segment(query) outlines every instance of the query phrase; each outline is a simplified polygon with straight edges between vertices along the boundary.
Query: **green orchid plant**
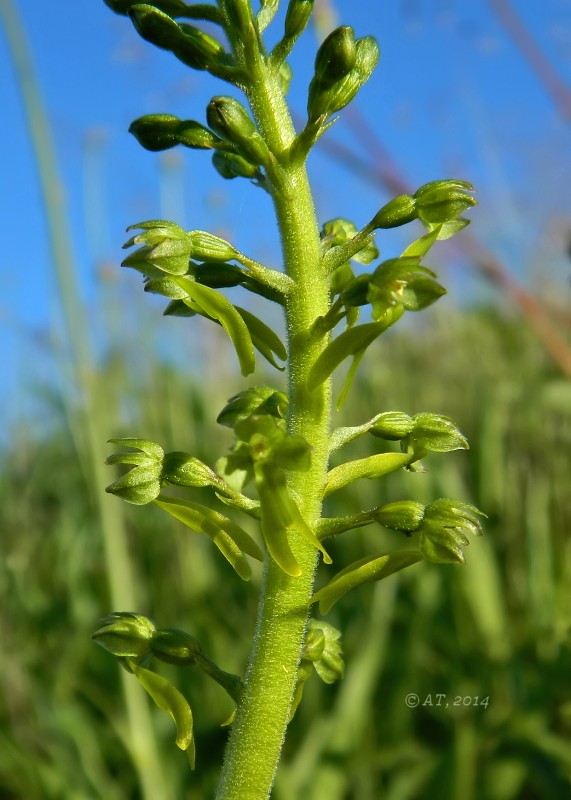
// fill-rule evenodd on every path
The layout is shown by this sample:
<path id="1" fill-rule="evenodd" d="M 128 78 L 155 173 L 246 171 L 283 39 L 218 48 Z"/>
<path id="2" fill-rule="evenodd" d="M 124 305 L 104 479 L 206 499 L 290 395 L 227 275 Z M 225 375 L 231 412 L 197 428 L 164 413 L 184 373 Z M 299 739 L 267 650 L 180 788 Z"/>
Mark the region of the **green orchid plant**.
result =
<path id="1" fill-rule="evenodd" d="M 121 449 L 106 460 L 128 468 L 106 491 L 136 505 L 153 504 L 197 534 L 205 534 L 242 580 L 251 578 L 250 558 L 264 563 L 259 615 L 248 666 L 243 677 L 227 673 L 210 660 L 192 635 L 175 629 L 158 630 L 149 618 L 130 612 L 116 612 L 104 619 L 93 639 L 115 656 L 176 723 L 178 745 L 195 765 L 193 718 L 187 699 L 156 669 L 162 661 L 201 669 L 226 690 L 236 705 L 216 798 L 220 800 L 262 800 L 269 797 L 287 726 L 302 698 L 303 686 L 314 670 L 327 683 L 343 678 L 340 633 L 324 620 L 310 615 L 317 607 L 323 615 L 349 591 L 367 581 L 378 581 L 419 562 L 462 563 L 470 534 L 481 534 L 480 512 L 470 505 L 441 497 L 426 506 L 411 500 L 391 502 L 348 517 L 322 517 L 323 498 L 361 479 L 377 480 L 397 470 L 419 471 L 426 455 L 469 447 L 453 420 L 434 413 L 409 414 L 386 410 L 361 425 L 332 429 L 332 378 L 339 366 L 350 362 L 337 407 L 346 399 L 359 364 L 372 344 L 409 312 L 422 311 L 446 293 L 433 271 L 421 262 L 436 242 L 451 237 L 469 223 L 461 214 L 475 204 L 472 185 L 459 179 L 436 180 L 386 203 L 362 229 L 341 217 L 318 225 L 305 163 L 313 147 L 370 77 L 380 56 L 377 43 L 371 35 L 356 39 L 351 27 L 337 27 L 318 48 L 307 100 L 307 121 L 300 133 L 295 130 L 285 97 L 292 74 L 287 58 L 310 20 L 315 0 L 288 0 L 281 39 L 268 51 L 263 33 L 275 19 L 280 0 L 263 0 L 256 12 L 249 0 L 218 0 L 216 5 L 167 0 L 144 4 L 123 0 L 104 0 L 112 10 L 129 18 L 142 38 L 173 55 L 187 67 L 207 72 L 243 92 L 248 105 L 224 94 L 213 98 L 206 109 L 205 123 L 164 114 L 146 115 L 134 121 L 129 130 L 146 150 L 160 151 L 177 146 L 212 151 L 213 168 L 225 179 L 245 179 L 271 195 L 281 236 L 283 269 L 262 265 L 217 236 L 164 220 L 138 222 L 125 246 L 130 252 L 122 263 L 144 275 L 144 290 L 167 298 L 166 314 L 184 317 L 201 316 L 221 326 L 233 344 L 242 376 L 256 371 L 256 351 L 276 370 L 287 370 L 286 386 L 255 385 L 231 397 L 216 421 L 234 431 L 234 445 L 212 466 L 183 451 L 165 452 L 159 444 L 140 438 L 112 439 Z M 326 548 L 331 537 L 374 522 L 410 538 L 410 548 L 367 555 L 353 564 L 334 566 Z M 253 313 L 229 301 L 223 290 L 237 285 L 283 308 L 287 342 Z M 410 223 L 419 219 L 426 231 L 397 257 L 379 262 L 376 232 Z M 378 453 L 329 467 L 330 455 L 362 435 L 376 437 Z M 216 507 L 169 495 L 169 485 L 214 492 Z M 334 573 L 316 593 L 313 581 L 318 560 Z M 244 515 L 253 519 L 261 535 L 256 539 L 239 524 Z M 355 272 L 355 264 L 372 265 L 370 272 Z M 220 39 L 199 26 L 220 30 Z"/>

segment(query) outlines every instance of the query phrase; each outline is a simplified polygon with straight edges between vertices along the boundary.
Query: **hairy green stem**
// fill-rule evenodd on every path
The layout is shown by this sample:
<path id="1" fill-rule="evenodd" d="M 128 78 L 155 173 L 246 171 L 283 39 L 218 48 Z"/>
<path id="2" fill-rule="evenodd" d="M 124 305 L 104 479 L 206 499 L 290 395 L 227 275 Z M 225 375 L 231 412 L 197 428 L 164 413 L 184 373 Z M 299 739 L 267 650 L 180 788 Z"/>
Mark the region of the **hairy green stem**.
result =
<path id="1" fill-rule="evenodd" d="M 309 369 L 327 343 L 327 336 L 320 339 L 309 335 L 316 319 L 327 312 L 329 304 L 329 281 L 322 267 L 318 226 L 305 164 L 290 164 L 288 150 L 295 137 L 294 127 L 274 70 L 269 64 L 264 53 L 258 52 L 256 59 L 248 63 L 249 80 L 246 92 L 258 126 L 277 162 L 272 175 L 273 196 L 282 243 L 285 271 L 295 282 L 287 298 L 286 317 L 289 347 L 289 432 L 303 435 L 312 446 L 312 464 L 309 472 L 293 473 L 289 476 L 289 486 L 307 523 L 314 528 L 319 519 L 327 464 L 331 398 L 330 381 L 310 393 L 306 387 Z M 316 548 L 302 537 L 292 533 L 290 546 L 302 570 L 302 576 L 293 578 L 287 575 L 269 558 L 266 563 L 255 636 L 242 695 L 230 736 L 216 800 L 264 800 L 269 797 L 286 730 L 306 628 L 316 562 Z"/>

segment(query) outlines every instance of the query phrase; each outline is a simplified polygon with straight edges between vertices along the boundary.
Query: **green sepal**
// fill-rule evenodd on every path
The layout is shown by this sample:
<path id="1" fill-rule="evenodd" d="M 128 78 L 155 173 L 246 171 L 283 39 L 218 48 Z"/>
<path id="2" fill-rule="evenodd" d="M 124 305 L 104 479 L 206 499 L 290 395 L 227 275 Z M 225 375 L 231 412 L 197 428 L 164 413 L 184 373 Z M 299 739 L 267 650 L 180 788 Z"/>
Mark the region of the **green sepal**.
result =
<path id="1" fill-rule="evenodd" d="M 155 627 L 151 620 L 144 616 L 133 612 L 115 612 L 100 621 L 102 625 L 91 637 L 95 642 L 116 657 L 129 657 L 141 660 L 149 656 L 151 652 L 151 642 L 155 631 Z"/>
<path id="2" fill-rule="evenodd" d="M 309 603 L 319 602 L 320 613 L 325 614 L 350 590 L 368 581 L 377 581 L 387 577 L 405 568 L 423 560 L 423 554 L 418 551 L 401 551 L 399 552 L 364 558 L 354 562 L 340 572 L 324 587 L 314 594 Z"/>
<path id="3" fill-rule="evenodd" d="M 313 644 L 319 643 L 313 654 L 309 648 L 304 648 L 304 652 L 311 659 L 314 669 L 324 683 L 331 684 L 344 678 L 344 662 L 342 653 L 341 632 L 325 621 L 311 619 L 309 625 L 309 631 L 306 644 L 312 645 L 312 638 L 315 637 Z"/>
<path id="4" fill-rule="evenodd" d="M 231 397 L 218 416 L 216 421 L 220 424 L 233 429 L 237 422 L 253 415 L 269 415 L 279 420 L 284 420 L 287 413 L 288 399 L 285 394 L 269 386 L 257 386 L 243 391 Z"/>
<path id="5" fill-rule="evenodd" d="M 413 454 L 388 452 L 378 454 L 347 462 L 331 469 L 327 474 L 327 480 L 324 492 L 325 496 L 344 487 L 355 480 L 363 478 L 374 479 L 388 474 L 408 465 L 413 459 Z"/>
<path id="6" fill-rule="evenodd" d="M 205 506 L 181 499 L 173 499 L 162 495 L 153 501 L 157 506 L 196 532 L 207 534 L 242 579 L 249 580 L 251 576 L 251 570 L 243 552 L 258 560 L 263 560 L 263 554 L 254 540 L 240 526 L 221 514 Z"/>
<path id="7" fill-rule="evenodd" d="M 162 461 L 164 455 L 164 451 L 162 447 L 156 443 L 149 440 L 145 440 L 131 437 L 121 437 L 119 438 L 110 438 L 107 443 L 117 444 L 134 450 L 138 450 L 155 461 Z"/>
<path id="8" fill-rule="evenodd" d="M 191 244 L 188 234 L 179 226 L 172 222 L 163 220 L 151 220 L 129 226 L 126 230 L 142 229 L 142 233 L 135 234 L 123 245 L 123 249 L 127 249 L 135 245 L 143 245 L 123 259 L 122 266 L 133 268 L 151 278 L 163 278 L 165 274 L 182 275 L 187 272 L 191 253 Z"/>
<path id="9" fill-rule="evenodd" d="M 399 296 L 400 301 L 406 310 L 415 312 L 423 310 L 431 305 L 446 294 L 446 289 L 436 281 L 430 278 L 417 278 L 406 284 Z"/>
<path id="10" fill-rule="evenodd" d="M 403 448 L 410 452 L 422 451 L 435 452 L 448 452 L 460 449 L 469 449 L 469 444 L 454 422 L 448 417 L 432 413 L 420 413 L 414 416 L 414 427 L 407 437 L 403 439 Z"/>
<path id="11" fill-rule="evenodd" d="M 133 660 L 127 658 L 127 666 L 160 709 L 167 711 L 175 723 L 177 731 L 176 743 L 179 748 L 187 753 L 191 768 L 195 768 L 195 744 L 193 730 L 193 718 L 191 709 L 185 697 L 165 678 L 139 665 Z"/>
<path id="12" fill-rule="evenodd" d="M 286 368 L 281 366 L 275 361 L 274 354 L 282 361 L 287 361 L 287 350 L 278 335 L 262 321 L 257 317 L 245 309 L 235 305 L 235 308 L 243 319 L 250 333 L 253 345 L 269 363 L 277 369 L 282 371 Z"/>
<path id="13" fill-rule="evenodd" d="M 105 488 L 106 492 L 117 496 L 129 503 L 137 505 L 145 505 L 152 501 L 159 495 L 161 488 L 161 465 L 153 465 L 151 466 L 136 466 L 120 478 Z"/>
<path id="14" fill-rule="evenodd" d="M 487 516 L 474 506 L 469 504 L 447 498 L 441 498 L 432 502 L 426 507 L 424 521 L 418 530 L 419 536 L 419 546 L 426 559 L 438 563 L 465 563 L 463 548 L 469 544 L 467 534 L 476 535 L 482 535 L 482 525 L 479 518 Z"/>
<path id="15" fill-rule="evenodd" d="M 309 619 L 308 629 L 301 656 L 289 719 L 292 719 L 301 701 L 305 684 L 314 670 L 325 683 L 330 684 L 344 677 L 344 664 L 340 639 L 341 633 L 331 625 L 323 620 Z"/>
<path id="16" fill-rule="evenodd" d="M 247 327 L 241 316 L 231 303 L 225 297 L 215 290 L 198 283 L 187 277 L 175 277 L 175 282 L 187 292 L 189 298 L 201 308 L 206 314 L 219 322 L 228 334 L 234 345 L 241 369 L 241 373 L 245 376 L 253 372 L 255 368 L 255 355 L 251 336 Z M 183 300 L 187 306 L 189 301 Z"/>
<path id="17" fill-rule="evenodd" d="M 413 243 L 411 243 L 403 252 L 400 258 L 415 258 L 420 259 L 426 255 L 434 244 L 438 239 L 439 233 L 442 226 L 436 226 Z"/>
<path id="18" fill-rule="evenodd" d="M 468 208 L 478 204 L 471 194 L 475 190 L 469 182 L 453 179 L 447 179 L 431 182 L 423 185 L 413 194 L 418 215 L 422 222 L 429 226 L 445 223 L 455 220 Z"/>
<path id="19" fill-rule="evenodd" d="M 433 563 L 450 564 L 458 563 L 462 565 L 465 561 L 463 547 L 468 545 L 469 541 L 462 531 L 457 531 L 452 528 L 447 528 L 434 521 L 426 520 L 419 533 L 419 544 L 420 550 L 425 558 Z"/>

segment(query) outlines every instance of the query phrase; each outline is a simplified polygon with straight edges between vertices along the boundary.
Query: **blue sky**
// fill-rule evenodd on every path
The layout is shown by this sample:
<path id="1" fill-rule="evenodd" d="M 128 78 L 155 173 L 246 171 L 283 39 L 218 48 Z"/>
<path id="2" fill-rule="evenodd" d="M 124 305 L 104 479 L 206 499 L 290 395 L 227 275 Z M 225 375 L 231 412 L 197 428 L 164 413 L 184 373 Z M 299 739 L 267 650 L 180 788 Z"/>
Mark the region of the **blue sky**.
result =
<path id="1" fill-rule="evenodd" d="M 563 252 L 571 225 L 570 126 L 492 12 L 489 3 L 458 0 L 334 0 L 340 23 L 353 25 L 357 35 L 375 34 L 382 52 L 379 66 L 358 100 L 359 110 L 412 186 L 440 177 L 464 177 L 478 185 L 480 207 L 474 215 L 473 231 L 503 258 L 514 274 L 530 285 L 552 283 L 555 291 L 569 291 L 569 268 Z M 161 157 L 141 149 L 127 131 L 131 120 L 145 113 L 166 112 L 204 122 L 204 109 L 212 95 L 229 93 L 225 84 L 187 69 L 166 52 L 156 50 L 138 38 L 127 18 L 115 16 L 100 0 L 49 0 L 12 0 L 28 37 L 38 85 L 48 117 L 64 194 L 74 263 L 86 315 L 96 340 L 105 326 L 104 301 L 138 283 L 118 268 L 127 224 L 168 215 L 187 229 L 210 229 L 227 237 L 256 258 L 279 264 L 278 242 L 267 199 L 245 181 L 225 182 L 213 171 L 208 153 L 178 150 Z M 0 402 L 8 409 L 4 422 L 17 416 L 34 381 L 49 379 L 51 330 L 58 325 L 57 298 L 43 203 L 14 64 L 0 24 L 0 67 L 3 119 L 0 131 L 2 244 L 0 262 L 3 290 L 0 299 Z M 367 183 L 322 151 L 315 151 L 310 162 L 319 217 L 348 216 L 363 225 L 389 197 L 384 189 Z M 563 82 L 571 87 L 571 0 L 529 0 L 513 4 Z M 316 45 L 315 33 L 308 29 L 291 59 L 295 77 L 290 96 L 293 111 L 302 116 Z M 448 268 L 447 283 L 462 301 L 487 290 L 464 263 Z M 328 136 L 354 149 L 361 158 L 370 158 L 343 117 Z M 380 242 L 386 255 L 400 245 L 399 236 Z"/>

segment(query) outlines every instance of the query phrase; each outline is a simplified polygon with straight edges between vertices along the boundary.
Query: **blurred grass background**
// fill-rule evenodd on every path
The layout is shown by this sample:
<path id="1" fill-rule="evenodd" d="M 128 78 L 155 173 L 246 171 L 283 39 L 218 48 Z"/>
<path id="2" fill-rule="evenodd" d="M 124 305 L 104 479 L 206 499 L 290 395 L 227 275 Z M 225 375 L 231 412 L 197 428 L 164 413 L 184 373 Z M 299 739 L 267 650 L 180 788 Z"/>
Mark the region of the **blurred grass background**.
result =
<path id="1" fill-rule="evenodd" d="M 570 501 L 571 385 L 566 374 L 568 313 L 563 304 L 537 297 L 531 312 L 507 281 L 501 303 L 474 302 L 460 310 L 450 300 L 399 327 L 370 351 L 338 424 L 359 424 L 382 410 L 433 411 L 454 417 L 472 444 L 471 452 L 429 457 L 426 474 L 396 475 L 380 483 L 359 482 L 328 501 L 327 515 L 348 514 L 404 496 L 426 501 L 447 495 L 476 504 L 487 513 L 486 536 L 471 543 L 464 567 L 423 565 L 349 594 L 328 617 L 342 631 L 347 671 L 344 682 L 330 687 L 312 678 L 290 729 L 274 794 L 275 800 L 557 800 L 571 795 L 571 506 Z M 202 799 L 212 796 L 227 732 L 220 726 L 232 709 L 223 692 L 193 671 L 167 670 L 192 703 L 196 723 L 197 771 L 190 776 L 186 757 L 175 748 L 172 724 L 89 638 L 99 618 L 112 610 L 138 610 L 161 625 L 181 627 L 198 638 L 209 655 L 228 671 L 243 672 L 255 619 L 259 574 L 244 585 L 207 541 L 191 535 L 153 509 L 129 507 L 102 492 L 113 476 L 102 466 L 106 438 L 137 434 L 213 462 L 230 443 L 228 432 L 214 425 L 215 414 L 240 384 L 224 341 L 186 320 L 175 321 L 193 370 L 179 369 L 154 344 L 160 321 L 146 299 L 113 281 L 102 271 L 97 304 L 111 343 L 96 357 L 74 278 L 63 209 L 56 193 L 55 158 L 45 135 L 37 138 L 35 154 L 43 176 L 43 195 L 53 237 L 53 265 L 68 328 L 50 360 L 58 377 L 48 383 L 27 375 L 35 412 L 13 425 L 0 460 L 0 525 L 3 557 L 0 561 L 0 796 L 1 800 Z M 397 536 L 372 526 L 340 536 L 330 547 L 336 566 L 400 542 Z M 32 81 L 27 87 L 31 131 L 50 130 Z M 356 441 L 346 456 L 373 452 L 377 439 Z M 454 705 L 455 698 L 479 698 L 478 704 Z M 420 706 L 408 708 L 405 697 L 417 694 Z M 547 339 L 537 313 L 552 324 Z M 203 357 L 190 353 L 199 340 Z"/>

